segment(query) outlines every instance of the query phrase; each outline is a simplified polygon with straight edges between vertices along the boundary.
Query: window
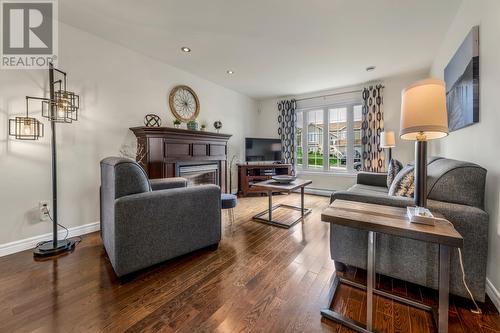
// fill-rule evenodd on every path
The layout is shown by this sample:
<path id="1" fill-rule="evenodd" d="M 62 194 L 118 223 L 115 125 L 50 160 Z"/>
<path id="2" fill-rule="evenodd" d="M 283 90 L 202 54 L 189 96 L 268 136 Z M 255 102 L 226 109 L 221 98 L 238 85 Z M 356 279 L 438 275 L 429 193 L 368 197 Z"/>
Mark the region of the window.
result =
<path id="1" fill-rule="evenodd" d="M 298 169 L 324 171 L 350 171 L 359 170 L 361 166 L 362 147 L 361 140 L 362 107 L 360 103 L 343 103 L 316 109 L 302 110 L 297 110 L 297 119 L 296 138 L 297 154 L 296 159 Z"/>
<path id="2" fill-rule="evenodd" d="M 303 125 L 303 113 L 301 112 L 297 113 L 296 130 L 296 139 L 295 143 L 296 149 L 296 165 L 298 168 L 302 168 L 303 164 L 303 152 L 302 147 Z"/>
<path id="3" fill-rule="evenodd" d="M 358 171 L 361 170 L 362 156 L 362 129 L 361 131 L 362 123 L 362 105 L 355 105 L 353 108 L 353 112 L 354 120 L 353 118 L 354 142 L 354 155 L 353 168 Z"/>
<path id="4" fill-rule="evenodd" d="M 329 168 L 332 169 L 346 167 L 347 143 L 347 110 L 346 106 L 341 108 L 332 108 L 328 110 L 329 116 L 328 128 L 329 142 Z"/>
<path id="5" fill-rule="evenodd" d="M 323 167 L 323 110 L 313 110 L 306 113 L 307 123 L 307 144 L 308 164 L 309 168 L 318 169 L 322 169 Z"/>

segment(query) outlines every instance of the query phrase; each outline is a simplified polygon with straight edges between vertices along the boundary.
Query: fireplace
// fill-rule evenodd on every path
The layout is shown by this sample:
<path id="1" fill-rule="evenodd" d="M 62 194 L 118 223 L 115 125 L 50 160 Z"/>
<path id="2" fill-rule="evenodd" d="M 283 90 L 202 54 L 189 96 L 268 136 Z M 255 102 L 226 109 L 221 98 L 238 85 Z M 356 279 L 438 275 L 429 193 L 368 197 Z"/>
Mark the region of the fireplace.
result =
<path id="1" fill-rule="evenodd" d="M 137 137 L 138 152 L 136 160 L 140 162 L 147 174 L 149 179 L 157 179 L 183 176 L 189 178 L 192 184 L 211 182 L 220 186 L 222 192 L 228 192 L 227 183 L 227 143 L 231 136 L 226 134 L 164 127 L 135 127 L 131 129 Z"/>
<path id="2" fill-rule="evenodd" d="M 212 184 L 219 185 L 219 163 L 204 163 L 200 164 L 177 164 L 177 176 L 180 177 L 186 178 L 189 186 L 194 186 L 208 184 Z"/>

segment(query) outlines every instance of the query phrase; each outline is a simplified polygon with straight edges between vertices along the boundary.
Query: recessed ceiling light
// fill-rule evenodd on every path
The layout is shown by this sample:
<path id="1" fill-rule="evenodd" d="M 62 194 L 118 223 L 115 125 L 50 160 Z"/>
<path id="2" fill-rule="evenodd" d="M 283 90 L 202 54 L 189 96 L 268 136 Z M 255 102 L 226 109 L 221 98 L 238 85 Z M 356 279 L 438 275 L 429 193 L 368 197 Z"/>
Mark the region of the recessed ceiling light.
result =
<path id="1" fill-rule="evenodd" d="M 188 47 L 182 47 L 181 50 L 186 53 L 192 52 L 190 51 L 192 50 Z"/>
<path id="2" fill-rule="evenodd" d="M 227 70 L 226 73 L 230 75 L 234 74 L 234 71 L 232 70 Z"/>
<path id="3" fill-rule="evenodd" d="M 370 67 L 366 67 L 366 71 L 370 72 L 375 70 L 376 68 L 376 66 L 368 66 Z"/>

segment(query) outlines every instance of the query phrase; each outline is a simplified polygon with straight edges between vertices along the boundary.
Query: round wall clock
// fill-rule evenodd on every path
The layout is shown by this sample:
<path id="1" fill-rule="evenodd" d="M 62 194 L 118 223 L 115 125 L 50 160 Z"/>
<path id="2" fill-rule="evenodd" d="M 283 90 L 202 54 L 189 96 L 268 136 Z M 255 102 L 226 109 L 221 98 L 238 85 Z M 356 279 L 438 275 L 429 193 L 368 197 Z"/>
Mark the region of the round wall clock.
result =
<path id="1" fill-rule="evenodd" d="M 176 119 L 186 122 L 193 120 L 195 120 L 199 113 L 199 109 L 200 107 L 198 98 L 196 94 L 190 87 L 184 85 L 180 85 L 173 88 L 169 96 L 169 105 L 172 112 Z"/>

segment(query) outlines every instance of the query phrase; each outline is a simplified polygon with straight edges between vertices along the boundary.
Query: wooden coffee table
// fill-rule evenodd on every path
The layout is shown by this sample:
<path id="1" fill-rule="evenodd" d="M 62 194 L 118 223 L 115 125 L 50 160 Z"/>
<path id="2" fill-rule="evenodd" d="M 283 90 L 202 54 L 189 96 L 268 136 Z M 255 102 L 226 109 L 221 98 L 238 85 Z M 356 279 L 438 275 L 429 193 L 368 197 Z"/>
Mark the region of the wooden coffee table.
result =
<path id="1" fill-rule="evenodd" d="M 367 321 L 365 325 L 328 308 L 320 310 L 323 317 L 340 323 L 358 332 L 373 332 L 373 293 L 433 313 L 439 332 L 448 332 L 448 326 L 450 255 L 450 248 L 463 248 L 463 238 L 450 223 L 445 220 L 436 222 L 434 226 L 410 223 L 406 215 L 406 208 L 401 208 L 340 200 L 336 200 L 321 214 L 322 221 L 368 231 L 367 272 L 367 286 L 336 276 L 330 293 L 329 308 L 335 296 L 336 289 L 341 282 L 359 289 L 366 290 L 367 294 Z M 431 306 L 376 289 L 375 284 L 376 237 L 378 233 L 408 238 L 439 245 L 439 306 L 437 314 Z"/>
<path id="2" fill-rule="evenodd" d="M 312 210 L 304 208 L 304 188 L 313 182 L 310 180 L 297 179 L 288 184 L 282 184 L 273 180 L 269 180 L 253 184 L 252 187 L 256 187 L 263 191 L 267 192 L 268 196 L 268 209 L 252 217 L 257 221 L 275 226 L 285 228 L 289 228 L 293 226 L 303 219 L 305 215 L 309 214 Z M 301 194 L 301 205 L 300 207 L 284 204 L 272 205 L 272 198 L 273 192 L 285 192 L 289 193 L 300 188 Z M 290 223 L 284 223 L 272 219 L 273 211 L 281 207 L 302 212 L 301 213 L 300 217 L 294 220 Z M 262 217 L 268 214 L 268 218 L 264 218 Z"/>

